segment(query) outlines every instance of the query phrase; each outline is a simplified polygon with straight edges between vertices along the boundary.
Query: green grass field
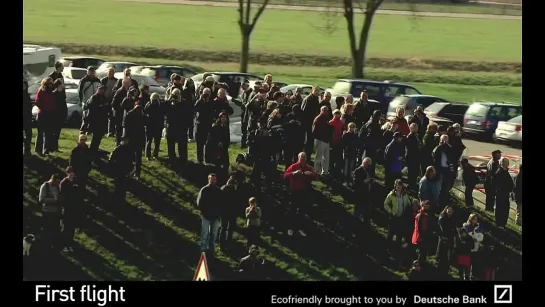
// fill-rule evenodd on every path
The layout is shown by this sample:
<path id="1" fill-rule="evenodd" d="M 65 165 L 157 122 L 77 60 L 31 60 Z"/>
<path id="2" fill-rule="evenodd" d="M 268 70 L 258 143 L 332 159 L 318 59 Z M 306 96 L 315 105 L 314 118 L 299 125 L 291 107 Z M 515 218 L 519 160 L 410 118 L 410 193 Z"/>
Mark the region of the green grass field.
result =
<path id="1" fill-rule="evenodd" d="M 96 164 L 90 174 L 85 210 L 88 216 L 77 235 L 74 253 L 50 256 L 47 260 L 49 265 L 42 267 L 45 280 L 191 280 L 199 258 L 198 244 L 200 223 L 198 211 L 195 207 L 196 194 L 201 186 L 205 184 L 208 171 L 192 163 L 180 176 L 162 161 L 156 162 L 143 161 L 142 182 L 132 182 L 126 203 L 110 203 L 113 181 L 104 160 Z M 352 196 L 343 187 L 315 182 L 313 191 L 309 195 L 318 205 L 311 208 L 302 224 L 308 234 L 306 238 L 285 236 L 283 224 L 287 194 L 283 185 L 272 186 L 265 192 L 255 194 L 263 211 L 262 240 L 263 254 L 268 263 L 265 273 L 268 278 L 278 280 L 401 280 L 406 270 L 399 267 L 399 263 L 388 257 L 385 252 L 386 217 L 379 210 L 373 217 L 371 227 L 367 228 L 356 222 L 351 215 L 353 208 Z M 61 134 L 60 153 L 44 158 L 34 155 L 23 160 L 23 233 L 38 233 L 40 222 L 37 200 L 39 185 L 55 172 L 60 173 L 67 165 L 68 153 L 74 147 L 79 131 L 65 128 Z M 480 221 L 486 232 L 487 242 L 495 244 L 497 252 L 502 256 L 499 280 L 521 280 L 521 234 L 509 224 L 508 229 L 496 229 L 491 223 L 494 217 L 479 210 Z M 235 232 L 236 248 L 230 253 L 218 252 L 218 261 L 210 265 L 210 272 L 216 279 L 233 279 L 237 261 L 244 255 L 244 230 Z M 462 207 L 457 207 L 455 213 L 460 225 L 470 212 Z M 386 190 L 380 187 L 374 193 L 379 208 Z M 112 138 L 103 140 L 101 148 L 109 152 L 113 149 Z M 190 160 L 195 161 L 195 147 L 191 143 L 189 147 Z M 230 150 L 231 162 L 240 150 L 234 145 Z M 247 173 L 249 168 L 232 164 L 232 169 L 239 169 Z M 434 272 L 435 262 L 432 256 L 430 271 Z M 165 141 L 162 145 L 161 157 L 165 157 Z M 379 180 L 383 172 L 377 167 Z M 240 218 L 237 223 L 242 226 L 244 221 Z"/>
<path id="2" fill-rule="evenodd" d="M 433 1 L 419 0 L 421 1 L 409 1 L 387 0 L 381 6 L 381 10 L 412 10 L 420 12 L 460 13 L 467 14 L 483 14 L 506 15 L 513 15 L 517 16 L 522 14 L 522 7 L 518 6 L 508 5 L 508 3 L 513 3 L 520 4 L 522 1 L 512 0 L 503 1 L 507 4 L 479 4 L 475 3 L 459 4 L 453 4 L 446 0 L 441 3 L 433 3 Z M 334 7 L 341 7 L 343 2 L 332 0 L 271 0 L 270 4 L 286 5 L 309 6 Z M 237 2 L 234 0 L 213 0 L 219 2 Z M 261 0 L 254 1 L 252 3 L 262 3 Z"/>
<path id="3" fill-rule="evenodd" d="M 73 43 L 82 45 L 145 46 L 160 48 L 168 48 L 225 51 L 238 51 L 240 46 L 240 36 L 236 18 L 237 8 L 221 8 L 160 4 L 134 3 L 100 0 L 89 2 L 70 0 L 59 0 L 53 5 L 45 0 L 29 0 L 24 2 L 24 40 L 55 43 Z M 415 58 L 450 60 L 521 62 L 521 20 L 498 20 L 393 16 L 377 15 L 374 20 L 367 57 L 398 58 Z M 323 25 L 321 13 L 271 10 L 265 12 L 252 35 L 251 49 L 253 53 L 287 54 L 294 57 L 298 54 L 348 57 L 348 43 L 344 20 L 339 18 L 338 29 L 330 36 L 316 28 Z M 169 25 L 174 23 L 173 30 L 169 30 Z"/>

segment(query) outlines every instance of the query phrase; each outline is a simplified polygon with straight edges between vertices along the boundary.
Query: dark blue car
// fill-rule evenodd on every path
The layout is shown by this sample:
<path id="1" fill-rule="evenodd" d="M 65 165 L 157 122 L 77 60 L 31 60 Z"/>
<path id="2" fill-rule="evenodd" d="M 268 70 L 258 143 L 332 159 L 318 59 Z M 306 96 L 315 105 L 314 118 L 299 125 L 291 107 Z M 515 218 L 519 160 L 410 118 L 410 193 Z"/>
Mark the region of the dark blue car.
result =
<path id="1" fill-rule="evenodd" d="M 522 114 L 522 106 L 514 104 L 489 102 L 475 102 L 469 107 L 464 116 L 463 133 L 469 135 L 483 137 L 487 139 L 491 139 L 493 134 L 497 127 L 499 121 L 506 121 Z"/>

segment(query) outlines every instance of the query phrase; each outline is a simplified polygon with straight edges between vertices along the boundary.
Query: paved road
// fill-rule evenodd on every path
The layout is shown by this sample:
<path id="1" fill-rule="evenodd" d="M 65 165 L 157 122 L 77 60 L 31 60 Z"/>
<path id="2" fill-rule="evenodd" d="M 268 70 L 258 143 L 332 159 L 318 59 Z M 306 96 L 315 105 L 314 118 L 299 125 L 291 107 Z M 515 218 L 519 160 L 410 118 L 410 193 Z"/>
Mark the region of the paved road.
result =
<path id="1" fill-rule="evenodd" d="M 394 10 L 378 10 L 376 14 L 387 15 L 409 16 L 424 17 L 439 17 L 454 18 L 477 19 L 492 19 L 515 20 L 522 20 L 521 16 L 496 15 L 490 14 L 475 14 L 453 13 L 427 12 L 418 12 Z M 218 7 L 237 7 L 239 3 L 233 2 L 223 2 L 183 0 L 117 0 L 121 1 L 139 2 L 154 3 L 176 4 L 185 5 Z M 267 8 L 270 9 L 304 11 L 311 11 L 320 12 L 343 11 L 339 8 L 317 7 L 303 6 L 277 5 L 269 4 Z"/>

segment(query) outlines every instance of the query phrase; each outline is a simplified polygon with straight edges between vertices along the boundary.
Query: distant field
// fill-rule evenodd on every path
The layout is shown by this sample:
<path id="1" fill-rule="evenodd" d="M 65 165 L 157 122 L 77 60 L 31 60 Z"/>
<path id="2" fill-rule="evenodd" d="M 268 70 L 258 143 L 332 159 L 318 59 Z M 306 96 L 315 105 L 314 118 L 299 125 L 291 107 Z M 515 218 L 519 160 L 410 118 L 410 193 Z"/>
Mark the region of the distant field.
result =
<path id="1" fill-rule="evenodd" d="M 238 51 L 240 46 L 240 35 L 236 20 L 237 9 L 159 4 L 133 3 L 99 0 L 91 2 L 82 2 L 74 0 L 59 0 L 53 5 L 48 0 L 26 0 L 24 4 L 24 40 L 29 41 L 126 46 L 147 46 L 161 48 L 194 49 L 221 51 Z M 416 58 L 450 60 L 521 62 L 521 20 L 496 20 L 414 17 L 378 15 L 374 20 L 367 57 L 394 58 Z M 253 53 L 282 54 L 296 58 L 298 54 L 348 57 L 348 42 L 344 21 L 340 16 L 336 31 L 329 35 L 316 28 L 323 25 L 321 13 L 271 10 L 265 12 L 252 37 L 251 47 Z"/>
<path id="2" fill-rule="evenodd" d="M 395 69 L 384 69 L 370 68 L 367 75 L 369 79 L 398 81 L 399 82 L 407 82 L 416 87 L 424 93 L 434 95 L 457 102 L 470 103 L 477 100 L 506 101 L 517 103 L 521 102 L 522 89 L 520 85 L 519 75 L 511 74 L 487 73 L 472 73 L 458 74 L 446 71 L 426 71 Z M 321 86 L 325 88 L 332 86 L 337 79 L 346 77 L 349 71 L 347 67 L 328 68 L 318 67 L 292 67 L 273 65 L 250 65 L 250 72 L 262 75 L 271 73 L 276 80 L 288 83 L 307 83 Z M 148 64 L 167 64 L 189 66 L 200 72 L 217 70 L 222 71 L 236 71 L 239 65 L 235 63 L 213 63 L 173 61 L 166 59 L 125 57 L 119 55 L 107 57 L 94 55 L 112 61 L 117 60 Z M 514 82 L 509 84 L 506 82 Z"/>

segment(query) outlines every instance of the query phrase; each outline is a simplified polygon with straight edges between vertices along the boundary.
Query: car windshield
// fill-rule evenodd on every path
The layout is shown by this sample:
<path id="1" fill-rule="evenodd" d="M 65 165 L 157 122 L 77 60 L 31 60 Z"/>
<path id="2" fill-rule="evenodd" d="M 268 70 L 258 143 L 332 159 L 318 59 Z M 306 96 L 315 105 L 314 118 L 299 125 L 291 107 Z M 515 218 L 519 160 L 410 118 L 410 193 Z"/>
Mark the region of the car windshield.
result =
<path id="1" fill-rule="evenodd" d="M 337 81 L 331 90 L 335 93 L 348 93 L 350 92 L 351 84 L 350 82 L 342 81 Z"/>
<path id="2" fill-rule="evenodd" d="M 289 85 L 287 86 L 283 86 L 285 87 L 280 88 L 280 92 L 285 93 L 291 90 L 293 92 L 295 91 L 296 87 L 297 86 Z"/>
<path id="3" fill-rule="evenodd" d="M 438 103 L 436 102 L 427 107 L 424 111 L 426 112 L 435 113 L 439 113 L 446 104 L 444 103 Z"/>
<path id="4" fill-rule="evenodd" d="M 151 77 L 147 76 L 139 75 L 134 75 L 133 73 L 132 78 L 134 79 L 140 84 L 144 84 L 149 86 L 156 87 L 160 86 L 160 84 Z"/>
<path id="5" fill-rule="evenodd" d="M 486 115 L 488 111 L 488 107 L 484 105 L 476 103 L 470 106 L 466 112 L 467 115 L 478 116 L 486 116 Z"/>
<path id="6" fill-rule="evenodd" d="M 514 124 L 522 124 L 522 115 L 520 115 L 516 117 L 511 119 L 512 120 L 507 121 Z"/>
<path id="7" fill-rule="evenodd" d="M 85 70 L 71 70 L 70 72 L 72 79 L 82 79 L 87 73 L 87 71 Z"/>

